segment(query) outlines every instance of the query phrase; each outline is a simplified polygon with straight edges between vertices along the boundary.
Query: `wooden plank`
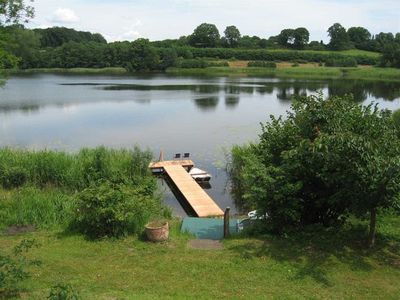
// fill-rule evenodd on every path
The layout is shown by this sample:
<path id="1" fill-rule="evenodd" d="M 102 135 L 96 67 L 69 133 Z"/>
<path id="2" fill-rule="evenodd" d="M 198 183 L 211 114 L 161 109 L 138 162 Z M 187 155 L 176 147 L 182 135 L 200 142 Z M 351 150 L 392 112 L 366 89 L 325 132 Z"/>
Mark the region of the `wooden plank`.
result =
<path id="1" fill-rule="evenodd" d="M 198 184 L 180 164 L 167 164 L 163 166 L 164 170 L 180 191 L 188 203 L 199 217 L 218 216 L 223 216 L 224 213 L 205 191 L 201 188 Z"/>
<path id="2" fill-rule="evenodd" d="M 190 168 L 194 166 L 194 165 L 193 161 L 189 160 L 174 160 L 172 161 L 167 161 L 153 162 L 149 164 L 149 168 L 152 169 L 157 169 L 164 168 L 164 166 L 174 165 L 177 166 L 190 167 Z"/>

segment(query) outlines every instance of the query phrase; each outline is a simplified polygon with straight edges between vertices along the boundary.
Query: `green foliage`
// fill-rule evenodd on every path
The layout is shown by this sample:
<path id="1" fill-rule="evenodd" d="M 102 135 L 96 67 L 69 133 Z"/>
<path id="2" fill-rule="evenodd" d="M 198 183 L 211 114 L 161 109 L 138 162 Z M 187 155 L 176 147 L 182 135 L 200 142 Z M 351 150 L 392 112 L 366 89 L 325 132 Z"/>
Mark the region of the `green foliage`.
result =
<path id="1" fill-rule="evenodd" d="M 4 228 L 10 226 L 24 226 L 31 225 L 37 228 L 45 229 L 46 228 L 55 228 L 66 227 L 70 222 L 74 213 L 74 200 L 72 196 L 65 192 L 54 190 L 42 190 L 32 187 L 27 187 L 5 193 L 0 193 L 0 228 Z"/>
<path id="2" fill-rule="evenodd" d="M 49 300 L 77 300 L 81 299 L 77 291 L 75 291 L 73 287 L 68 284 L 60 283 L 56 285 L 55 285 L 51 288 L 50 292 L 47 298 Z"/>
<path id="3" fill-rule="evenodd" d="M 190 35 L 189 41 L 190 45 L 197 47 L 215 47 L 218 43 L 220 39 L 220 35 L 219 32 L 217 28 L 214 24 L 203 23 L 196 28 L 191 36 Z"/>
<path id="4" fill-rule="evenodd" d="M 198 59 L 186 59 L 181 61 L 178 65 L 181 68 L 204 68 L 208 67 L 208 62 L 205 60 L 197 58 Z"/>
<path id="5" fill-rule="evenodd" d="M 20 283 L 24 280 L 29 277 L 30 274 L 26 271 L 27 267 L 33 264 L 38 264 L 38 261 L 31 261 L 27 259 L 25 255 L 33 246 L 38 246 L 34 240 L 22 240 L 13 250 L 13 254 L 7 254 L 0 252 L 0 298 L 5 298 L 16 295 Z"/>
<path id="6" fill-rule="evenodd" d="M 267 212 L 273 228 L 280 231 L 291 226 L 319 223 L 330 225 L 342 222 L 349 213 L 364 216 L 373 209 L 378 208 L 395 207 L 399 205 L 400 171 L 399 133 L 394 125 L 390 112 L 382 111 L 371 105 L 365 107 L 357 104 L 349 97 L 324 99 L 322 95 L 300 98 L 295 101 L 286 119 L 272 117 L 272 121 L 262 125 L 262 131 L 259 144 L 252 147 L 250 151 L 244 151 L 238 162 L 233 161 L 233 166 L 239 165 L 241 169 L 231 172 L 234 183 L 240 182 L 239 190 L 243 201 L 249 202 L 262 213 Z M 237 160 L 241 153 L 236 148 L 233 158 Z"/>
<path id="7" fill-rule="evenodd" d="M 392 117 L 394 122 L 396 126 L 400 129 L 400 109 L 397 110 L 392 113 Z"/>
<path id="8" fill-rule="evenodd" d="M 141 150 L 137 148 L 133 150 L 109 150 L 102 147 L 94 149 L 83 149 L 77 154 L 68 154 L 61 152 L 43 151 L 33 152 L 22 150 L 0 149 L 0 183 L 7 188 L 19 188 L 15 190 L 0 190 L 0 227 L 32 225 L 38 228 L 66 227 L 73 218 L 75 201 L 74 194 L 88 187 L 93 187 L 99 180 L 106 180 L 118 185 L 126 185 L 137 191 L 136 198 L 140 201 L 143 197 L 143 205 L 152 204 L 151 199 L 155 199 L 156 182 L 147 168 L 152 156 L 150 152 Z"/>
<path id="9" fill-rule="evenodd" d="M 226 61 L 208 61 L 207 64 L 208 67 L 229 67 L 229 63 Z"/>
<path id="10" fill-rule="evenodd" d="M 366 28 L 360 27 L 350 27 L 347 32 L 350 40 L 354 45 L 357 49 L 362 49 L 369 50 L 369 45 L 368 45 L 371 39 L 371 34 Z"/>
<path id="11" fill-rule="evenodd" d="M 107 42 L 103 36 L 98 33 L 94 33 L 79 31 L 73 29 L 62 27 L 51 27 L 53 28 L 39 29 L 34 29 L 34 32 L 40 36 L 40 40 L 41 48 L 56 47 L 61 46 L 66 43 L 71 42 L 83 43 L 83 44 L 92 42 L 106 44 Z"/>
<path id="12" fill-rule="evenodd" d="M 337 59 L 333 58 L 331 59 L 327 59 L 325 63 L 325 66 L 332 67 L 357 67 L 357 60 L 351 57 L 343 57 L 345 58 Z"/>
<path id="13" fill-rule="evenodd" d="M 241 38 L 241 36 L 240 32 L 237 27 L 232 25 L 227 27 L 226 28 L 224 32 L 224 38 L 223 43 L 226 43 L 228 47 L 233 47 L 231 48 L 237 47 Z"/>
<path id="14" fill-rule="evenodd" d="M 77 196 L 76 222 L 78 230 L 92 238 L 109 237 L 118 237 L 126 235 L 130 233 L 140 233 L 143 229 L 144 225 L 153 217 L 159 216 L 163 213 L 160 202 L 147 194 L 145 190 L 136 189 L 130 186 L 118 184 L 103 181 L 94 184 L 81 192 Z"/>
<path id="15" fill-rule="evenodd" d="M 27 30 L 22 27 L 18 25 L 16 25 L 0 28 L 0 48 L 2 48 L 9 53 L 18 58 L 19 62 L 19 67 L 24 68 L 28 68 L 35 67 L 38 63 L 38 53 L 40 44 L 39 37 L 35 32 L 31 30 Z"/>
<path id="16" fill-rule="evenodd" d="M 129 51 L 130 59 L 126 66 L 127 70 L 131 72 L 136 71 L 147 71 L 154 70 L 159 68 L 159 56 L 155 48 L 151 46 L 150 42 L 145 39 L 139 39 L 131 43 Z"/>
<path id="17" fill-rule="evenodd" d="M 69 190 L 80 190 L 90 185 L 91 183 L 101 179 L 111 180 L 117 182 L 129 181 L 138 183 L 143 182 L 151 178 L 147 168 L 149 162 L 151 161 L 152 155 L 149 151 L 142 151 L 138 148 L 131 150 L 113 150 L 102 147 L 92 149 L 83 149 L 75 154 L 68 154 L 63 152 L 49 151 L 39 151 L 35 152 L 6 148 L 0 149 L 0 169 L 2 173 L 0 177 L 1 183 L 7 185 L 8 182 L 13 182 L 15 176 L 23 172 L 23 181 L 31 185 L 39 187 L 53 186 L 65 188 Z M 16 182 L 22 184 L 21 180 Z"/>
<path id="18" fill-rule="evenodd" d="M 280 34 L 277 36 L 277 40 L 280 45 L 284 47 L 287 47 L 297 49 L 302 49 L 308 44 L 309 40 L 309 32 L 306 28 L 302 27 L 294 29 L 286 29 L 282 30 Z"/>
<path id="19" fill-rule="evenodd" d="M 16 67 L 17 67 L 19 60 L 18 58 L 11 54 L 0 48 L 0 69 L 12 69 Z"/>
<path id="20" fill-rule="evenodd" d="M 272 68 L 276 68 L 277 66 L 275 62 L 265 61 L 251 61 L 249 62 L 248 63 L 248 67 L 255 67 Z"/>
<path id="21" fill-rule="evenodd" d="M 369 65 L 376 65 L 379 61 L 379 56 L 371 56 L 364 52 L 342 53 L 323 51 L 308 51 L 286 50 L 275 50 L 253 49 L 220 48 L 177 48 L 178 56 L 181 56 L 184 51 L 190 50 L 194 58 L 202 58 L 207 57 L 207 58 L 230 59 L 232 56 L 239 60 L 259 61 L 296 61 L 301 60 L 309 62 L 324 62 L 329 59 L 340 59 L 348 57 L 352 57 L 356 60 L 358 64 Z"/>
<path id="22" fill-rule="evenodd" d="M 176 66 L 178 62 L 178 58 L 177 51 L 173 48 L 165 48 L 161 53 L 161 60 L 160 67 L 163 71 L 164 70 L 170 67 L 174 67 Z"/>
<path id="23" fill-rule="evenodd" d="M 328 34 L 330 38 L 329 48 L 333 50 L 346 50 L 351 48 L 351 45 L 350 38 L 346 30 L 341 24 L 337 23 L 334 23 L 328 30 Z"/>
<path id="24" fill-rule="evenodd" d="M 34 8 L 31 6 L 26 4 L 24 0 L 0 0 L 0 26 L 7 24 L 17 24 L 21 22 L 26 22 L 34 16 Z"/>
<path id="25" fill-rule="evenodd" d="M 384 67 L 391 67 L 400 68 L 400 42 L 398 43 L 393 43 L 389 44 L 384 47 L 380 65 Z"/>
<path id="26" fill-rule="evenodd" d="M 7 189 L 13 188 L 17 188 L 22 186 L 26 183 L 28 176 L 27 171 L 23 168 L 18 166 L 16 167 L 11 167 L 2 171 L 0 177 L 0 181 L 3 187 Z"/>

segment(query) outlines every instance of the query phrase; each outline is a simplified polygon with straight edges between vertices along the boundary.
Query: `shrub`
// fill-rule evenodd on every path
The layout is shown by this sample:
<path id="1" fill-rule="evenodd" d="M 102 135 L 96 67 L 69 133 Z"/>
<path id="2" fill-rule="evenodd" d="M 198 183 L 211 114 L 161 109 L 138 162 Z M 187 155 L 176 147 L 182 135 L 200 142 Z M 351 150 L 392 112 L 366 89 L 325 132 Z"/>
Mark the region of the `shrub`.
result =
<path id="1" fill-rule="evenodd" d="M 184 68 L 204 68 L 208 67 L 208 62 L 202 59 L 186 59 L 181 61 L 179 67 Z"/>
<path id="2" fill-rule="evenodd" d="M 229 63 L 226 61 L 209 61 L 208 63 L 208 67 L 229 67 Z"/>
<path id="3" fill-rule="evenodd" d="M 238 188 L 242 199 L 255 207 L 261 214 L 268 213 L 270 222 L 276 231 L 281 231 L 288 227 L 312 224 L 321 224 L 329 226 L 342 223 L 349 214 L 370 217 L 370 232 L 369 241 L 371 246 L 374 240 L 376 215 L 379 209 L 399 207 L 400 179 L 400 151 L 399 132 L 394 123 L 391 114 L 386 110 L 380 110 L 374 105 L 363 106 L 356 103 L 352 97 L 339 98 L 335 97 L 326 100 L 321 96 L 301 97 L 294 102 L 287 118 L 274 118 L 263 126 L 259 144 L 242 151 L 234 149 L 233 156 L 233 167 L 240 167 L 231 173 L 240 184 Z"/>
<path id="4" fill-rule="evenodd" d="M 357 63 L 356 59 L 350 57 L 346 57 L 344 58 L 331 58 L 326 60 L 325 65 L 329 67 L 357 67 Z"/>
<path id="5" fill-rule="evenodd" d="M 255 67 L 272 68 L 276 68 L 277 66 L 275 62 L 265 61 L 251 61 L 249 62 L 248 63 L 248 67 Z"/>
<path id="6" fill-rule="evenodd" d="M 77 300 L 81 299 L 78 294 L 71 285 L 62 283 L 59 283 L 51 288 L 49 295 L 47 298 L 49 300 Z"/>
<path id="7" fill-rule="evenodd" d="M 143 190 L 135 189 L 128 185 L 116 184 L 104 181 L 92 185 L 81 192 L 77 196 L 77 206 L 75 223 L 79 231 L 92 238 L 109 237 L 118 237 L 133 233 L 140 233 L 145 225 L 151 217 L 162 215 L 164 213 L 159 200 L 145 194 Z"/>
<path id="8" fill-rule="evenodd" d="M 293 67 L 299 67 L 299 64 L 298 63 L 294 63 L 290 66 Z"/>

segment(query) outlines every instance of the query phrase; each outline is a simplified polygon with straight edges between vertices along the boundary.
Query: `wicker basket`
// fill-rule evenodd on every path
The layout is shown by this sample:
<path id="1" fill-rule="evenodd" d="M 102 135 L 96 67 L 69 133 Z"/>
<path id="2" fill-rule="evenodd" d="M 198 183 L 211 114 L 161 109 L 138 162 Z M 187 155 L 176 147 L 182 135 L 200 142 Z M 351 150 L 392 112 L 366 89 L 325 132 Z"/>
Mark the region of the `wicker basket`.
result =
<path id="1" fill-rule="evenodd" d="M 148 223 L 145 227 L 146 235 L 148 239 L 149 240 L 153 242 L 160 242 L 168 240 L 169 234 L 169 225 L 167 221 L 158 221 L 156 222 L 152 222 Z"/>

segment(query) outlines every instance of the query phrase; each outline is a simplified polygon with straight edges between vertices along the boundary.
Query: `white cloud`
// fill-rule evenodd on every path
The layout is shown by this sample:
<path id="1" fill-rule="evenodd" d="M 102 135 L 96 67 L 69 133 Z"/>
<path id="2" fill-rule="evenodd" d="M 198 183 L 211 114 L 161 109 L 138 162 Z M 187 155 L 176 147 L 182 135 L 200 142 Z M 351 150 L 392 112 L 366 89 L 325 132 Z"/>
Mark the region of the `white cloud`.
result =
<path id="1" fill-rule="evenodd" d="M 75 23 L 79 21 L 79 19 L 75 12 L 71 9 L 67 8 L 59 8 L 55 11 L 54 11 L 51 21 L 55 23 Z"/>

